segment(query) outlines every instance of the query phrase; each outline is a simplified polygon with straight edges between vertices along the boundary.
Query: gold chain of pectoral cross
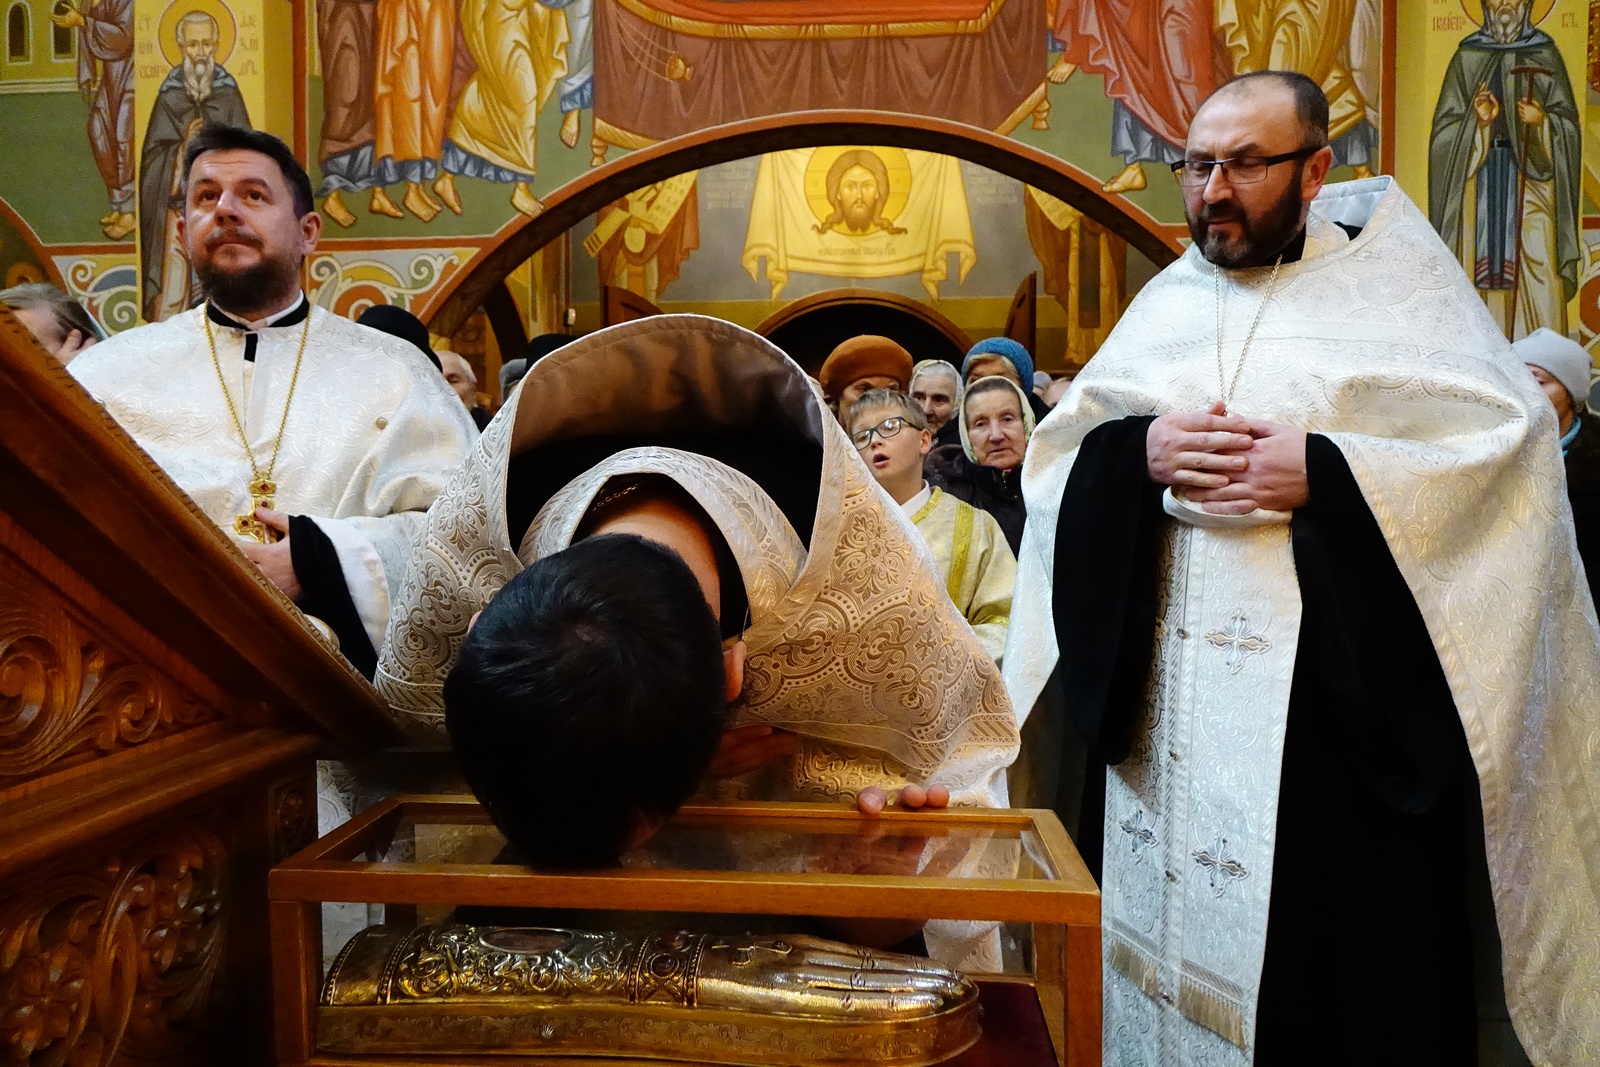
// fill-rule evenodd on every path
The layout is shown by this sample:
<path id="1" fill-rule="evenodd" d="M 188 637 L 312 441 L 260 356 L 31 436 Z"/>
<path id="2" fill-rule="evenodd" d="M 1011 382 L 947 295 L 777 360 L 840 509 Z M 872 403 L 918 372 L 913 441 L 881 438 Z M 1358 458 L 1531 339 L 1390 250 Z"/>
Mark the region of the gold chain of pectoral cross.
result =
<path id="1" fill-rule="evenodd" d="M 255 516 L 256 508 L 274 509 L 277 487 L 273 477 L 309 333 L 311 316 L 307 314 L 294 365 L 291 380 L 271 458 L 264 474 L 258 465 L 220 365 L 208 314 L 203 312 L 201 317 L 216 375 L 227 407 L 251 468 L 252 479 L 247 488 L 251 501 L 250 511 L 234 519 L 234 531 L 240 535 L 264 543 L 274 543 L 282 535 Z"/>
<path id="2" fill-rule="evenodd" d="M 1266 306 L 1274 294 L 1279 270 L 1284 260 L 1280 254 L 1272 270 L 1267 291 L 1262 300 L 1241 350 L 1231 381 L 1225 375 L 1222 351 L 1222 331 L 1223 317 L 1220 278 L 1222 268 L 1213 265 L 1214 291 L 1216 314 L 1216 348 L 1219 385 L 1225 414 L 1230 413 L 1233 396 L 1238 384 L 1247 355 Z"/>

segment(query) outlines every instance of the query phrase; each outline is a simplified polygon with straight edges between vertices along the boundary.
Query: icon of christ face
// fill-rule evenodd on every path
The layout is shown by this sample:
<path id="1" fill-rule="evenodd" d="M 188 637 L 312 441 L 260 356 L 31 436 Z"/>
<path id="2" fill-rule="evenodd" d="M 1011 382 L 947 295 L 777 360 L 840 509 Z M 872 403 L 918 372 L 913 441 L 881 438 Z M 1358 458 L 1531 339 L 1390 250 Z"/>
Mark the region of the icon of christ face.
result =
<path id="1" fill-rule="evenodd" d="M 869 149 L 856 148 L 844 152 L 834 159 L 827 172 L 825 188 L 829 213 L 813 229 L 818 233 L 836 232 L 851 237 L 863 237 L 877 233 L 902 234 L 906 231 L 885 215 L 893 200 L 893 191 L 890 186 L 890 173 L 881 156 Z"/>
<path id="2" fill-rule="evenodd" d="M 882 193 L 875 175 L 864 166 L 858 164 L 847 168 L 840 178 L 836 203 L 838 209 L 842 211 L 845 225 L 850 232 L 859 234 L 870 231 L 879 215 Z"/>

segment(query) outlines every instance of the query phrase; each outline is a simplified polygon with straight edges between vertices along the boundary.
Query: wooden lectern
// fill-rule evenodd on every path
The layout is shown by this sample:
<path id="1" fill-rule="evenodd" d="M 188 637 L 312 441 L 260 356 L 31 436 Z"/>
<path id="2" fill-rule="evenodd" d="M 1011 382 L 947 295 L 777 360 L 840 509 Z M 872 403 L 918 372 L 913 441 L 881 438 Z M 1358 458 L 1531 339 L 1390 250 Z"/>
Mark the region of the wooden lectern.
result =
<path id="1" fill-rule="evenodd" d="M 398 741 L 375 691 L 341 659 L 4 308 L 0 306 L 0 1053 L 11 1062 L 52 1065 L 269 1063 L 273 1061 L 266 879 L 268 867 L 316 837 L 315 753 L 325 744 L 350 753 Z"/>

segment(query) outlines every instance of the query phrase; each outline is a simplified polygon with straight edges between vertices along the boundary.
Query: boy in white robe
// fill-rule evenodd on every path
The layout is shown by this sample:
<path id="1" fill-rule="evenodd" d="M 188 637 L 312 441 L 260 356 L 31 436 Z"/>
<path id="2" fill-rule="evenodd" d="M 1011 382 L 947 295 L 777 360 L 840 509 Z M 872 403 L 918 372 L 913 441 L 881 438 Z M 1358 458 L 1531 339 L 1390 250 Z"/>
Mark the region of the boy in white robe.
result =
<path id="1" fill-rule="evenodd" d="M 874 390 L 863 395 L 847 413 L 852 443 L 879 483 L 897 503 L 928 544 L 947 591 L 988 652 L 999 663 L 1005 646 L 1016 567 L 1016 560 L 996 520 L 989 513 L 928 484 L 923 476 L 923 460 L 931 448 L 932 437 L 920 406 L 904 394 L 891 390 Z"/>

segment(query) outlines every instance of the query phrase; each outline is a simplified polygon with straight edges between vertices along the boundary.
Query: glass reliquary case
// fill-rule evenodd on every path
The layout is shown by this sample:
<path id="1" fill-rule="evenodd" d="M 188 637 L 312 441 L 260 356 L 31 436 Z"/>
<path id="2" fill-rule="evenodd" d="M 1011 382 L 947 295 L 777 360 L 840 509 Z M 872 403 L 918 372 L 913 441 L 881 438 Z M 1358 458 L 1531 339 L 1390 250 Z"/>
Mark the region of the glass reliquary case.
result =
<path id="1" fill-rule="evenodd" d="M 1026 810 L 887 811 L 872 819 L 839 805 L 749 803 L 690 806 L 615 870 L 545 873 L 514 863 L 501 836 L 472 797 L 396 797 L 379 804 L 273 869 L 269 880 L 277 1054 L 281 1065 L 586 1064 L 812 1065 L 1078 1067 L 1101 1063 L 1100 899 L 1094 883 L 1053 812 Z M 381 921 L 324 951 L 321 906 L 334 901 L 381 905 Z"/>

